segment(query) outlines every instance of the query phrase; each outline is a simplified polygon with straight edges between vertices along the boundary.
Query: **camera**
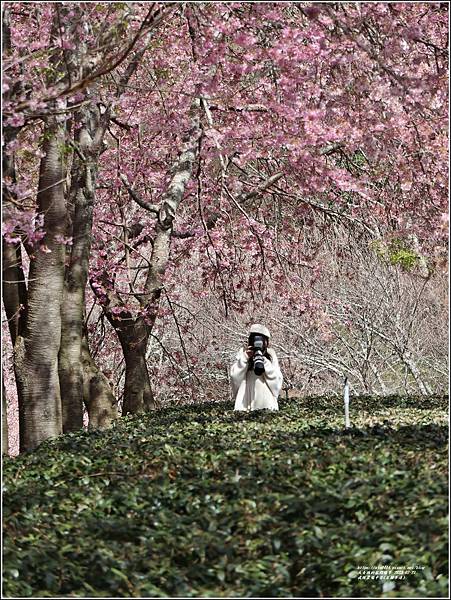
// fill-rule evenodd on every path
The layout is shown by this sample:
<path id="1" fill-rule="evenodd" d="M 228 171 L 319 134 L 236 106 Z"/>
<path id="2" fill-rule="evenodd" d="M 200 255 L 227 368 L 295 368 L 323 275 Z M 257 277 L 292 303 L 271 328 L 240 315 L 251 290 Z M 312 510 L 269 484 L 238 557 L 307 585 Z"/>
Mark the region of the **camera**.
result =
<path id="1" fill-rule="evenodd" d="M 260 335 L 254 335 L 252 344 L 253 350 L 253 369 L 256 375 L 259 376 L 263 374 L 265 370 L 263 357 L 264 358 L 263 352 L 264 350 L 264 337 Z"/>

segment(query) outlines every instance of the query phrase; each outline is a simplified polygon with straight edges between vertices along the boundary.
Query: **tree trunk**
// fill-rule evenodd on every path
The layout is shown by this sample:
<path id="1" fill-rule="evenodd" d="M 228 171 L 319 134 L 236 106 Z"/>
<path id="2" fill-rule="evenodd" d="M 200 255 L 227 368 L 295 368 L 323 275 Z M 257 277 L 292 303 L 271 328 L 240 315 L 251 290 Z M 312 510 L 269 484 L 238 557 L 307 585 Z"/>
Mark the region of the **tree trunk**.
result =
<path id="1" fill-rule="evenodd" d="M 200 117 L 200 100 L 196 97 L 192 102 L 190 109 L 191 122 L 180 153 L 172 169 L 172 175 L 157 211 L 158 220 L 143 292 L 137 295 L 142 311 L 146 313 L 146 321 L 142 317 L 134 318 L 113 288 L 109 279 L 109 274 L 104 272 L 100 279 L 104 282 L 107 300 L 103 299 L 103 293 L 99 294 L 98 287 L 93 285 L 93 290 L 98 297 L 108 319 L 118 335 L 124 354 L 126 370 L 123 409 L 122 414 L 135 413 L 156 408 L 155 400 L 151 389 L 146 360 L 147 343 L 156 318 L 164 283 L 164 277 L 169 259 L 171 239 L 174 219 L 179 205 L 183 198 L 186 187 L 191 177 L 195 162 L 199 153 L 202 128 Z M 123 179 L 132 198 L 136 200 L 138 196 Z M 150 209 L 147 202 L 140 200 L 139 204 Z M 118 307 L 122 309 L 120 318 L 116 317 Z"/>
<path id="2" fill-rule="evenodd" d="M 126 369 L 125 374 L 124 397 L 122 414 L 134 414 L 155 409 L 156 406 L 150 383 L 150 379 L 147 367 L 146 357 L 146 353 L 149 336 L 149 329 L 143 321 L 139 319 L 131 324 L 126 325 L 116 329 L 123 350 Z"/>
<path id="3" fill-rule="evenodd" d="M 401 357 L 404 363 L 408 370 L 411 374 L 422 395 L 425 396 L 431 395 L 431 390 L 427 383 L 423 379 L 419 370 L 409 351 L 406 351 Z"/>
<path id="4" fill-rule="evenodd" d="M 26 318 L 27 291 L 22 266 L 21 248 L 20 243 L 7 243 L 3 237 L 2 243 L 3 265 L 2 264 L 3 284 L 3 300 L 13 347 L 18 335 L 25 335 L 23 330 Z"/>
<path id="5" fill-rule="evenodd" d="M 61 393 L 62 415 L 62 425 L 64 433 L 80 429 L 83 425 L 83 374 L 81 362 L 81 341 L 77 325 L 78 299 L 74 293 L 67 289 L 67 282 L 65 283 L 62 316 L 61 346 L 59 356 L 58 369 Z"/>
<path id="6" fill-rule="evenodd" d="M 94 108 L 86 108 L 78 113 L 77 118 L 82 123 L 75 141 L 86 160 L 75 155 L 71 175 L 71 188 L 69 196 L 74 202 L 74 216 L 71 234 L 73 239 L 69 262 L 66 271 L 62 311 L 62 325 L 61 346 L 59 356 L 59 373 L 62 401 L 63 433 L 83 428 L 83 385 L 82 342 L 84 323 L 85 291 L 88 278 L 90 249 L 91 245 L 93 212 L 98 159 L 98 152 L 92 148 L 94 131 L 98 128 L 99 120 L 98 110 Z"/>
<path id="7" fill-rule="evenodd" d="M 2 269 L 3 287 L 2 291 L 4 306 L 13 347 L 14 349 L 18 339 L 23 340 L 26 333 L 27 311 L 27 290 L 22 263 L 21 242 L 9 243 L 2 237 L 2 252 L 3 258 Z M 13 157 L 4 152 L 2 163 L 4 178 L 8 177 L 15 182 L 15 170 Z M 14 361 L 14 367 L 19 411 L 19 415 L 24 413 L 24 406 L 23 389 L 20 377 L 17 371 L 17 363 Z M 6 218 L 8 212 L 11 208 L 10 193 L 7 186 L 3 185 L 4 210 L 2 215 Z M 5 140 L 9 139 L 5 130 Z"/>
<path id="8" fill-rule="evenodd" d="M 82 354 L 83 390 L 83 400 L 88 412 L 89 422 L 88 429 L 94 429 L 98 428 L 103 429 L 109 427 L 118 416 L 117 407 L 117 403 L 106 377 L 98 368 L 91 355 L 87 337 L 85 332 L 82 339 L 81 350 Z"/>
<path id="9" fill-rule="evenodd" d="M 2 277 L 3 281 L 2 296 L 13 348 L 18 337 L 25 336 L 27 304 L 27 289 L 22 265 L 21 242 L 7 242 L 3 236 L 2 241 Z M 14 219 L 15 213 L 14 203 L 17 199 L 15 194 L 8 186 L 7 181 L 13 184 L 17 183 L 14 153 L 7 149 L 8 144 L 16 138 L 18 130 L 6 125 L 3 129 L 4 143 L 5 147 L 2 157 L 3 180 L 2 184 L 3 202 L 3 209 L 2 214 L 4 221 Z M 11 50 L 10 20 L 11 14 L 10 6 L 2 7 L 2 48 L 5 59 Z M 16 374 L 19 411 L 23 406 L 22 390 Z M 20 79 L 14 83 L 14 91 L 19 92 L 22 85 Z M 13 90 L 5 90 L 4 99 L 8 99 Z M 20 238 L 20 232 L 14 230 L 14 237 Z"/>
<path id="10" fill-rule="evenodd" d="M 2 381 L 2 454 L 8 454 L 8 449 L 9 445 L 8 434 L 7 409 L 7 402 L 4 381 Z"/>
<path id="11" fill-rule="evenodd" d="M 57 238 L 64 235 L 66 224 L 66 205 L 64 195 L 62 153 L 64 141 L 64 133 L 61 124 L 52 119 L 46 127 L 43 148 L 44 156 L 41 161 L 38 197 L 38 211 L 44 214 L 44 228 L 46 233 L 41 246 L 36 248 L 34 254 L 30 258 L 27 331 L 25 338 L 18 337 L 16 343 L 16 374 L 20 380 L 21 389 L 23 394 L 23 405 L 21 413 L 22 430 L 20 444 L 21 451 L 33 449 L 47 438 L 59 435 L 62 431 L 60 387 L 58 373 L 58 356 L 61 334 L 61 307 L 64 277 L 64 266 L 65 248 Z"/>
<path id="12" fill-rule="evenodd" d="M 384 396 L 388 394 L 387 388 L 378 369 L 374 364 L 370 364 L 370 367 L 377 383 L 378 384 L 382 394 Z M 375 393 L 374 388 L 372 388 L 372 393 Z"/>

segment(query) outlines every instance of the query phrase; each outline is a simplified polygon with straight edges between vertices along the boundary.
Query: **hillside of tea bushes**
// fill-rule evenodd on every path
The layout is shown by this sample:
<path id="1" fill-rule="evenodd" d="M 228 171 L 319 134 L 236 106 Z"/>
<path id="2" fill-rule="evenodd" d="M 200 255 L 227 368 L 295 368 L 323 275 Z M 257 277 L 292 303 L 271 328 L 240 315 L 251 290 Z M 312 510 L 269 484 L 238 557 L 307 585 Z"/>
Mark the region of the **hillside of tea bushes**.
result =
<path id="1" fill-rule="evenodd" d="M 7 597 L 269 597 L 447 597 L 447 497 L 447 398 L 351 398 L 352 429 L 344 432 L 341 399 L 311 398 L 282 400 L 280 412 L 233 413 L 231 403 L 214 403 L 165 409 L 150 415 L 122 418 L 110 431 L 73 433 L 43 444 L 36 452 L 4 461 L 3 532 L 3 594 Z M 362 567 L 404 568 L 404 579 L 362 578 Z"/>

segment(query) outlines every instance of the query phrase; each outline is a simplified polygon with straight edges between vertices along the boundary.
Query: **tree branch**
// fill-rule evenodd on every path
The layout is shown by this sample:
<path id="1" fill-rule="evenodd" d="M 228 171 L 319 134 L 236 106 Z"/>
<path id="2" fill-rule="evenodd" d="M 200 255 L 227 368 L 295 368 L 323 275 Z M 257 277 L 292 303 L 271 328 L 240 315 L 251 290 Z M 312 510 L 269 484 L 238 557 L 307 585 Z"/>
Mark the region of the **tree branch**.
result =
<path id="1" fill-rule="evenodd" d="M 151 204 L 142 198 L 131 186 L 126 176 L 120 173 L 119 177 L 126 188 L 130 196 L 136 203 L 147 211 L 152 213 L 158 215 L 160 208 L 158 205 Z"/>

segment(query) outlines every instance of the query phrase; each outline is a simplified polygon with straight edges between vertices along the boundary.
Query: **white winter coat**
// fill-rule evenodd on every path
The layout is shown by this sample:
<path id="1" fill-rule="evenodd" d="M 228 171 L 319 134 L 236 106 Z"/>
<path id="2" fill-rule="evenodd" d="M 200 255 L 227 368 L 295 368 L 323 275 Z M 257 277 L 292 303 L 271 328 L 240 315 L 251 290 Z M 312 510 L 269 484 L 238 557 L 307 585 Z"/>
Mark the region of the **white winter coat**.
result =
<path id="1" fill-rule="evenodd" d="M 278 397 L 282 386 L 283 380 L 278 361 L 275 351 L 271 348 L 266 349 L 272 360 L 264 357 L 265 372 L 260 376 L 256 375 L 253 370 L 248 370 L 248 357 L 243 348 L 241 348 L 237 355 L 230 372 L 233 391 L 235 398 L 235 405 L 234 410 L 246 410 L 267 409 L 278 410 Z"/>

